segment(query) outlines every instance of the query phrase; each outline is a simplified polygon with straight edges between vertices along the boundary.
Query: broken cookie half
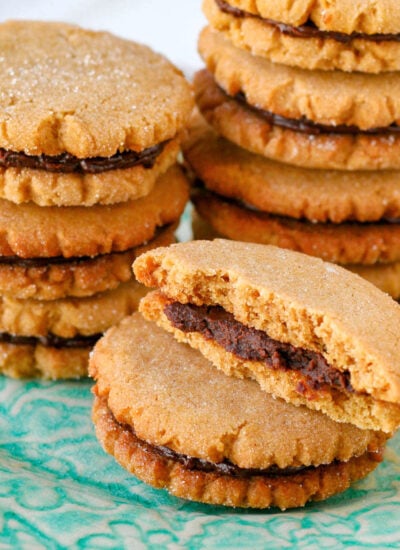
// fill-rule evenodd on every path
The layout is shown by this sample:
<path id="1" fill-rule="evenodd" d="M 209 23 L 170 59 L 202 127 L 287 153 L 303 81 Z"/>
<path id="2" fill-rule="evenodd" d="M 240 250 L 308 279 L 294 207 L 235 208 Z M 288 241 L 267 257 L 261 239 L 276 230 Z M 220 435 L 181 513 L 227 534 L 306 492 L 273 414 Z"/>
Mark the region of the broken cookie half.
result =
<path id="1" fill-rule="evenodd" d="M 173 334 L 178 341 L 189 343 L 226 374 L 241 378 L 252 378 L 268 393 L 295 405 L 303 405 L 322 412 L 339 422 L 350 423 L 360 428 L 393 432 L 400 424 L 400 341 L 398 337 L 400 322 L 400 309 L 398 304 L 371 284 L 344 269 L 306 255 L 269 246 L 221 240 L 183 243 L 150 251 L 134 261 L 134 272 L 140 282 L 159 289 L 149 294 L 142 300 L 140 309 L 144 316 Z"/>

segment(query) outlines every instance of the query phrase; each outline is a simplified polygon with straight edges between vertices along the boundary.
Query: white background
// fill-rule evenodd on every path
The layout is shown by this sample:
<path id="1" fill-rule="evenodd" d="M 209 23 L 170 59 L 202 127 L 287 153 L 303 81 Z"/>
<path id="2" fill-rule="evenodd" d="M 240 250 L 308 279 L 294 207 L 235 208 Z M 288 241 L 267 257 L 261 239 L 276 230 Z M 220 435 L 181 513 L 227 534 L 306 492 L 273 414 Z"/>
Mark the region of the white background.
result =
<path id="1" fill-rule="evenodd" d="M 189 76 L 202 65 L 196 49 L 197 36 L 205 21 L 201 11 L 201 0 L 60 0 L 56 1 L 34 0 L 0 0 L 0 16 L 2 20 L 13 19 L 33 19 L 65 21 L 96 30 L 107 30 L 119 35 L 148 45 L 165 55 Z"/>

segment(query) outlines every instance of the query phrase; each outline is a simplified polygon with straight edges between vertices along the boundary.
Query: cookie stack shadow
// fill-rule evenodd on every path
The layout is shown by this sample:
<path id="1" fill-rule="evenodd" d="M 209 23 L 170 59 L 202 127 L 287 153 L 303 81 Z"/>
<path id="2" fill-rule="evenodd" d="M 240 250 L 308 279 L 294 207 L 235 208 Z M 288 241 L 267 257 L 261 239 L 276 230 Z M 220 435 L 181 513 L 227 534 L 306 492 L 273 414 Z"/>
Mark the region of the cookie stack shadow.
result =
<path id="1" fill-rule="evenodd" d="M 86 375 L 90 350 L 105 330 L 135 310 L 146 289 L 132 277 L 131 263 L 140 253 L 153 247 L 174 242 L 174 233 L 188 198 L 187 181 L 177 164 L 181 131 L 192 109 L 191 91 L 182 74 L 164 58 L 144 46 L 118 38 L 108 33 L 86 31 L 73 25 L 22 21 L 1 24 L 0 41 L 2 70 L 0 126 L 0 372 L 16 377 L 72 378 Z"/>
<path id="2" fill-rule="evenodd" d="M 344 266 L 369 280 L 396 299 L 400 299 L 400 132 L 400 44 L 396 20 L 388 19 L 384 9 L 377 14 L 366 5 L 353 6 L 345 16 L 333 2 L 322 14 L 318 4 L 297 11 L 287 8 L 285 3 L 204 0 L 203 8 L 210 25 L 203 30 L 199 39 L 199 50 L 208 68 L 197 73 L 194 82 L 197 105 L 201 114 L 194 119 L 189 136 L 184 145 L 185 158 L 194 175 L 193 199 L 196 219 L 195 236 L 219 235 L 230 239 L 276 245 L 306 253 Z"/>

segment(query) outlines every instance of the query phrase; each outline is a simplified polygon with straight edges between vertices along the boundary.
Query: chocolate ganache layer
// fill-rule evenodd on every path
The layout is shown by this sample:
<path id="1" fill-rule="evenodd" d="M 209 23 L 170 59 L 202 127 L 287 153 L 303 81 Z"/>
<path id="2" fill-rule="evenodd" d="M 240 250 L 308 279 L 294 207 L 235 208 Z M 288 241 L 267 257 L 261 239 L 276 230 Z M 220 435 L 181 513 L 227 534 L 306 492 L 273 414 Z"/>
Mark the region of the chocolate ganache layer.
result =
<path id="1" fill-rule="evenodd" d="M 153 445 L 137 437 L 134 428 L 128 425 L 119 423 L 114 417 L 115 422 L 120 425 L 122 429 L 129 431 L 133 437 L 135 437 L 137 443 L 140 448 L 149 454 L 154 453 L 163 458 L 177 462 L 183 465 L 185 469 L 238 477 L 247 478 L 255 476 L 268 476 L 273 477 L 294 475 L 309 470 L 315 469 L 315 466 L 310 466 L 290 467 L 282 469 L 275 465 L 265 469 L 241 468 L 226 460 L 219 463 L 215 463 L 202 459 L 178 453 L 165 446 Z"/>
<path id="2" fill-rule="evenodd" d="M 354 32 L 350 34 L 334 31 L 327 31 L 321 30 L 310 20 L 304 24 L 297 27 L 266 18 L 261 17 L 232 6 L 223 0 L 214 0 L 221 11 L 238 18 L 250 17 L 260 19 L 267 24 L 277 28 L 283 34 L 297 38 L 316 38 L 331 39 L 342 43 L 347 44 L 354 40 L 359 39 L 367 40 L 373 42 L 380 42 L 391 41 L 400 42 L 400 34 L 370 34 Z"/>
<path id="3" fill-rule="evenodd" d="M 264 362 L 269 368 L 286 371 L 293 370 L 300 373 L 303 379 L 298 388 L 299 393 L 303 393 L 308 390 L 318 390 L 326 388 L 333 388 L 350 392 L 354 391 L 351 385 L 349 372 L 342 372 L 329 365 L 323 356 L 316 352 L 296 347 L 290 344 L 280 342 L 273 339 L 264 332 L 238 322 L 233 315 L 219 306 L 196 306 L 192 304 L 182 304 L 177 302 L 165 305 L 164 312 L 167 317 L 174 327 L 184 332 L 196 332 L 201 334 L 204 338 L 215 341 L 226 350 L 245 360 Z"/>
<path id="4" fill-rule="evenodd" d="M 240 92 L 234 96 L 229 96 L 224 89 L 220 87 L 221 90 L 226 96 L 234 99 L 245 105 L 245 107 L 253 111 L 258 115 L 263 117 L 270 124 L 290 130 L 311 135 L 336 134 L 341 135 L 400 135 L 400 126 L 395 124 L 385 127 L 379 127 L 362 130 L 356 126 L 350 125 L 325 125 L 314 122 L 304 117 L 297 119 L 288 118 L 254 106 L 248 103 L 244 93 Z"/>
<path id="5" fill-rule="evenodd" d="M 23 336 L 8 334 L 10 333 L 0 332 L 0 343 L 6 343 L 15 345 L 32 346 L 41 345 L 45 347 L 51 347 L 59 349 L 64 348 L 86 348 L 93 347 L 103 334 L 100 333 L 88 336 L 79 335 L 72 338 L 63 338 L 50 333 L 46 336 Z"/>
<path id="6" fill-rule="evenodd" d="M 0 167 L 9 168 L 13 167 L 20 168 L 42 169 L 48 172 L 63 173 L 90 173 L 94 174 L 112 170 L 130 168 L 141 164 L 145 168 L 153 168 L 156 159 L 162 152 L 166 142 L 164 142 L 138 152 L 132 151 L 125 151 L 114 155 L 110 157 L 97 157 L 82 159 L 78 158 L 66 153 L 56 156 L 41 155 L 37 156 L 28 155 L 22 152 L 16 152 L 0 148 Z"/>
<path id="7" fill-rule="evenodd" d="M 153 445 L 142 439 L 137 436 L 133 427 L 126 424 L 119 423 L 111 413 L 114 420 L 122 429 L 128 431 L 135 440 L 135 443 L 145 452 L 149 454 L 155 454 L 164 459 L 180 463 L 187 470 L 231 476 L 241 478 L 250 478 L 256 476 L 263 476 L 272 478 L 293 476 L 318 469 L 327 465 L 313 466 L 303 466 L 279 468 L 276 464 L 264 469 L 246 468 L 239 467 L 226 459 L 219 463 L 215 463 L 202 459 L 178 453 L 165 446 L 161 446 Z M 384 448 L 380 447 L 376 449 L 367 451 L 368 457 L 372 460 L 380 463 L 383 459 Z M 340 464 L 340 461 L 335 460 L 330 464 Z"/>

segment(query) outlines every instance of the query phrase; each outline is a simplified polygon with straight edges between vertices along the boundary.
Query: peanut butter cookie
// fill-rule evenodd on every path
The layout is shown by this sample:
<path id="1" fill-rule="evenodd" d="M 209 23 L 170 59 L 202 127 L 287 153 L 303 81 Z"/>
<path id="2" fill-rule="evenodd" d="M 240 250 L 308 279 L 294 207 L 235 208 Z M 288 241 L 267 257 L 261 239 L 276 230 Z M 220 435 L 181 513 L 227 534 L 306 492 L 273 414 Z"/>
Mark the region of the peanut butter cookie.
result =
<path id="1" fill-rule="evenodd" d="M 282 509 L 303 505 L 309 500 L 321 500 L 347 488 L 351 482 L 364 476 L 376 466 L 380 450 L 386 439 L 384 433 L 358 429 L 353 425 L 335 422 L 325 415 L 302 407 L 294 407 L 261 391 L 256 382 L 228 377 L 215 369 L 199 352 L 179 343 L 170 335 L 144 319 L 137 313 L 112 329 L 97 344 L 90 361 L 90 373 L 96 380 L 93 416 L 99 441 L 123 466 L 147 483 L 168 489 L 174 495 L 196 501 L 233 506 L 264 508 L 275 505 Z"/>
<path id="2" fill-rule="evenodd" d="M 243 148 L 271 159 L 308 168 L 350 170 L 400 169 L 400 135 L 395 133 L 389 134 L 345 133 L 313 133 L 315 129 L 310 132 L 309 127 L 304 131 L 299 131 L 299 125 L 287 125 L 288 119 L 283 120 L 284 126 L 280 126 L 262 112 L 251 107 L 243 101 L 230 97 L 218 86 L 210 73 L 206 69 L 195 74 L 194 82 L 197 104 L 203 115 L 219 134 Z"/>
<path id="3" fill-rule="evenodd" d="M 140 310 L 147 317 L 174 333 L 177 338 L 197 348 L 219 368 L 231 375 L 256 379 L 264 390 L 289 402 L 321 411 L 340 422 L 349 422 L 361 428 L 391 432 L 400 425 L 400 353 L 397 332 L 400 320 L 400 309 L 393 300 L 367 281 L 342 268 L 313 257 L 274 247 L 223 240 L 195 241 L 153 250 L 142 255 L 134 262 L 134 271 L 138 280 L 149 286 L 161 289 L 142 299 Z"/>
<path id="4" fill-rule="evenodd" d="M 67 154 L 80 159 L 97 157 L 106 158 L 126 152 L 140 152 L 173 138 L 185 124 L 192 108 L 190 88 L 180 71 L 164 58 L 147 47 L 103 32 L 88 31 L 69 24 L 33 21 L 8 21 L 0 25 L 0 43 L 2 74 L 0 89 L 0 147 L 7 151 L 21 152 L 28 156 L 48 155 L 52 157 Z"/>

